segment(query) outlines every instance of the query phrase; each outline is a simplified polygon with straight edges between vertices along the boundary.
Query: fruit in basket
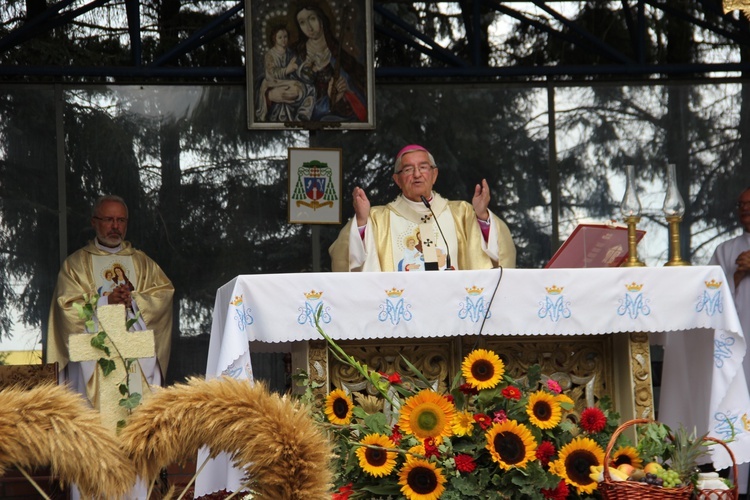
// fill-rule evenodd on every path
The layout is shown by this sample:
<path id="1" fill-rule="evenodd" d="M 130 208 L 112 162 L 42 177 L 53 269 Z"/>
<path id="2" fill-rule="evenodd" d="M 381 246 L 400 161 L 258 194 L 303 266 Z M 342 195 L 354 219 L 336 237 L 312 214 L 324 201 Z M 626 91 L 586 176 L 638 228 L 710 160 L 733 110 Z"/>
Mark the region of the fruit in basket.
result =
<path id="1" fill-rule="evenodd" d="M 594 481 L 598 483 L 603 481 L 603 465 L 600 465 L 596 466 L 592 465 L 591 467 L 590 465 L 590 472 L 589 477 Z"/>
<path id="2" fill-rule="evenodd" d="M 599 465 L 597 466 L 590 466 L 590 472 L 589 476 L 593 481 L 600 482 L 604 481 L 603 469 L 603 465 Z M 615 468 L 610 467 L 608 470 L 612 481 L 624 481 L 628 480 L 628 475 L 621 471 Z"/>
<path id="3" fill-rule="evenodd" d="M 617 466 L 617 470 L 621 471 L 629 477 L 633 475 L 633 474 L 637 469 L 630 464 L 626 463 L 624 463 Z"/>
<path id="4" fill-rule="evenodd" d="M 668 488 L 673 488 L 682 485 L 678 472 L 673 469 L 664 469 L 657 475 L 663 482 L 663 487 Z"/>
<path id="5" fill-rule="evenodd" d="M 664 469 L 663 468 L 661 464 L 657 462 L 650 462 L 645 465 L 643 469 L 645 473 L 649 474 L 656 474 L 660 471 Z"/>
<path id="6" fill-rule="evenodd" d="M 705 435 L 700 438 L 696 438 L 695 433 L 691 434 L 682 426 L 674 433 L 673 442 L 673 448 L 671 451 L 671 469 L 677 473 L 681 482 L 685 483 L 689 482 L 695 471 L 698 458 L 708 452 L 705 442 Z"/>
<path id="7" fill-rule="evenodd" d="M 629 480 L 634 481 L 641 481 L 645 478 L 646 472 L 642 469 L 637 469 L 630 475 Z"/>

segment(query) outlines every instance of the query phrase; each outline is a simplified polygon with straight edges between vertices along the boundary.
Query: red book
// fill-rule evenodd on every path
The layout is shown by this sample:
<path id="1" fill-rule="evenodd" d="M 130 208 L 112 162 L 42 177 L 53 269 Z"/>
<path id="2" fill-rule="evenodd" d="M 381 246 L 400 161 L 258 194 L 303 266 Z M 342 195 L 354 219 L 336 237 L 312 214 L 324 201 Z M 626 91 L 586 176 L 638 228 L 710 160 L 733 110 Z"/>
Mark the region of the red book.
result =
<path id="1" fill-rule="evenodd" d="M 619 267 L 628 257 L 628 234 L 627 227 L 608 222 L 608 224 L 579 224 L 546 265 L 545 268 L 566 268 Z M 636 230 L 636 242 L 640 241 L 646 233 L 642 230 Z"/>

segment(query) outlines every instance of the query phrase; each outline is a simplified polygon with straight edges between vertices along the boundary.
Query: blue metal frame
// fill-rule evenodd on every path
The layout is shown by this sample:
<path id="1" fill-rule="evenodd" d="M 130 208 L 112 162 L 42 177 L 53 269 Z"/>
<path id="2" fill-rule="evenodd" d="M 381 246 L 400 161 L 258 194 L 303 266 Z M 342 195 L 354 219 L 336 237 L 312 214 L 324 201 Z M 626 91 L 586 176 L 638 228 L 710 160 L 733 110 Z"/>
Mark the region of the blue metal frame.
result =
<path id="1" fill-rule="evenodd" d="M 552 9 L 545 0 L 530 1 L 568 29 L 565 33 L 515 9 L 510 5 L 521 0 L 473 0 L 455 0 L 463 9 L 470 60 L 444 48 L 375 0 L 376 23 L 375 28 L 377 34 L 403 43 L 405 48 L 424 54 L 437 63 L 436 67 L 379 67 L 374 70 L 377 79 L 395 78 L 422 79 L 453 77 L 476 79 L 504 77 L 524 78 L 543 77 L 568 77 L 586 75 L 640 75 L 647 77 L 654 75 L 706 75 L 716 72 L 742 72 L 750 70 L 749 63 L 701 64 L 647 64 L 645 54 L 645 26 L 644 7 L 648 5 L 676 18 L 711 31 L 733 43 L 750 48 L 750 35 L 747 25 L 723 13 L 715 0 L 697 0 L 697 4 L 711 17 L 719 20 L 720 24 L 711 22 L 669 5 L 668 0 L 621 0 L 626 25 L 630 30 L 636 61 L 589 33 L 574 21 Z M 244 10 L 244 1 L 240 1 L 167 51 L 149 65 L 143 65 L 140 8 L 140 0 L 125 0 L 132 65 L 95 67 L 75 66 L 0 65 L 0 77 L 74 77 L 78 78 L 123 77 L 135 79 L 168 81 L 172 79 L 204 79 L 232 81 L 244 79 L 245 67 L 180 67 L 167 65 L 179 57 L 230 32 L 245 28 L 241 14 Z M 600 55 L 611 64 L 576 66 L 535 66 L 491 67 L 480 64 L 480 15 L 483 8 L 490 8 L 564 41 L 582 46 Z M 73 20 L 84 13 L 108 4 L 111 0 L 93 0 L 77 9 L 60 13 L 75 0 L 61 0 L 22 26 L 0 38 L 0 54 Z"/>

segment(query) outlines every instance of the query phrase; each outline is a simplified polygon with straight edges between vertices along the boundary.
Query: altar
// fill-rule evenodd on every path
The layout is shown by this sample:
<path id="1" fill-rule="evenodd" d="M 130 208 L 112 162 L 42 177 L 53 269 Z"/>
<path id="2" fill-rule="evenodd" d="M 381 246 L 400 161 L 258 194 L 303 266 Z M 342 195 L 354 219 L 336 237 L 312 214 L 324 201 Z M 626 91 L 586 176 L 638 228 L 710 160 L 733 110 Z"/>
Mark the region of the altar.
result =
<path id="1" fill-rule="evenodd" d="M 384 369 L 398 369 L 397 353 L 422 357 L 434 380 L 449 380 L 460 368 L 460 359 L 474 347 L 487 347 L 498 353 L 510 367 L 522 371 L 524 364 L 540 363 L 545 373 L 575 389 L 586 402 L 610 394 L 623 421 L 633 418 L 655 418 L 648 343 L 677 337 L 688 343 L 699 341 L 705 357 L 705 370 L 690 370 L 680 379 L 666 377 L 662 392 L 692 400 L 699 430 L 725 440 L 732 428 L 736 434 L 731 445 L 738 464 L 750 461 L 750 429 L 743 425 L 750 414 L 750 398 L 741 365 L 747 346 L 723 271 L 715 265 L 673 268 L 504 269 L 424 273 L 311 273 L 238 276 L 217 291 L 206 374 L 207 378 L 223 375 L 252 379 L 251 348 L 292 353 L 294 367 L 303 368 L 328 391 L 334 386 L 359 387 L 331 360 L 315 322 L 344 348 L 363 358 L 370 350 Z M 658 419 L 674 427 L 697 425 L 663 409 Z M 565 374 L 564 366 L 588 367 L 592 373 Z M 717 446 L 713 459 L 718 468 L 729 459 Z M 707 394 L 697 395 L 691 387 L 705 388 Z"/>

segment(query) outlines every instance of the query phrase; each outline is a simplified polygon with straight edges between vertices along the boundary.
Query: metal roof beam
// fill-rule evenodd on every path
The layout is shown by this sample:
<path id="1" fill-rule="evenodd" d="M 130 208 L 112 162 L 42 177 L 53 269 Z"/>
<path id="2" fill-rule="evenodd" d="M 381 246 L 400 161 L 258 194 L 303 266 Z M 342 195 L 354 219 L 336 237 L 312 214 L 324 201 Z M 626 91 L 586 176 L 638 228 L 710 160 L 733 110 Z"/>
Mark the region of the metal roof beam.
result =
<path id="1" fill-rule="evenodd" d="M 22 43 L 27 40 L 32 38 L 40 33 L 45 31 L 45 24 L 60 11 L 76 0 L 64 0 L 48 7 L 45 11 L 27 22 L 21 27 L 11 32 L 4 37 L 0 38 L 0 53 Z"/>
<path id="2" fill-rule="evenodd" d="M 428 37 L 416 30 L 414 26 L 408 24 L 402 19 L 383 7 L 375 4 L 373 10 L 391 22 L 427 45 L 432 49 L 433 53 L 437 53 L 441 54 L 441 58 L 453 65 L 458 66 L 469 66 L 469 63 L 447 50 Z"/>
<path id="3" fill-rule="evenodd" d="M 239 3 L 194 33 L 157 59 L 150 65 L 153 67 L 159 67 L 176 58 L 226 33 L 235 29 L 243 24 L 244 20 L 240 20 L 232 23 L 223 29 L 215 29 L 236 14 L 244 9 L 244 4 Z"/>

